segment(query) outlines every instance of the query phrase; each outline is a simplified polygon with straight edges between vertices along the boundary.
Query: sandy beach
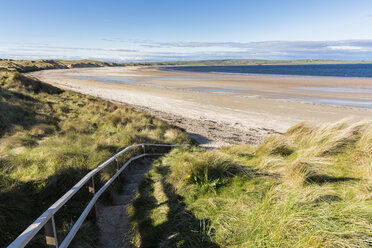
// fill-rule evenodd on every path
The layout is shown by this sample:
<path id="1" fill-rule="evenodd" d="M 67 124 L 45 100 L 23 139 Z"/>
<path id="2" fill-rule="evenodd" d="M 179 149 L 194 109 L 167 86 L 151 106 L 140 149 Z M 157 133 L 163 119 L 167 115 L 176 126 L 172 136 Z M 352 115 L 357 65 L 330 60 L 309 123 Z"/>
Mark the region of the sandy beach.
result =
<path id="1" fill-rule="evenodd" d="M 102 68 L 92 68 L 61 70 L 47 70 L 30 73 L 31 75 L 61 88 L 75 91 L 130 105 L 158 116 L 185 129 L 202 144 L 214 147 L 228 144 L 241 143 L 260 143 L 268 134 L 277 132 L 281 133 L 286 131 L 290 126 L 302 121 L 318 123 L 332 122 L 347 118 L 358 120 L 365 119 L 372 119 L 372 79 L 364 78 L 351 78 L 257 75 L 203 73 L 160 70 L 152 67 L 106 67 Z"/>

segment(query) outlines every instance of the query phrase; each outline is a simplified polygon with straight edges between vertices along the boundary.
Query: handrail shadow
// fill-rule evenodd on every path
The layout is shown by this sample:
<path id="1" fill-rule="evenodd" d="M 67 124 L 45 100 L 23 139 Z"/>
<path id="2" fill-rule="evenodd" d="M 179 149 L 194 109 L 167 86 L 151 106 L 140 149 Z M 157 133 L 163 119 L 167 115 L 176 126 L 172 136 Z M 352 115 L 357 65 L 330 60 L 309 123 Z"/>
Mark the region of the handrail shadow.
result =
<path id="1" fill-rule="evenodd" d="M 154 169 L 162 177 L 161 182 L 162 190 L 168 199 L 167 203 L 162 203 L 158 204 L 154 194 L 154 182 L 151 178 L 146 177 L 139 187 L 139 195 L 133 203 L 134 211 L 132 219 L 138 222 L 138 229 L 141 239 L 140 247 L 144 248 L 153 247 L 195 247 L 216 248 L 221 247 L 213 241 L 214 229 L 210 227 L 210 220 L 206 219 L 198 219 L 193 213 L 188 210 L 183 197 L 177 193 L 173 186 L 165 180 L 170 171 L 168 166 L 159 166 Z M 155 226 L 151 218 L 152 210 L 164 204 L 168 205 L 167 221 Z"/>

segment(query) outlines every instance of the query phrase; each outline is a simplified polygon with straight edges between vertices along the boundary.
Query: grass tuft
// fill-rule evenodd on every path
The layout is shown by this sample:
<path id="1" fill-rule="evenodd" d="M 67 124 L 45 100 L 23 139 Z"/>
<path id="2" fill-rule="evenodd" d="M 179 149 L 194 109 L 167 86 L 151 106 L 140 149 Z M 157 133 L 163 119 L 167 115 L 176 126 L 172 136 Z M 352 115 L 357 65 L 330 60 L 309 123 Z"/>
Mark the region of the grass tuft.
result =
<path id="1" fill-rule="evenodd" d="M 137 247 L 143 247 L 147 244 L 167 244 L 169 237 L 173 237 L 176 223 L 182 223 L 182 228 L 177 230 L 177 245 L 189 247 L 278 247 L 370 247 L 372 243 L 372 165 L 372 123 L 366 122 L 354 123 L 348 120 L 332 124 L 315 126 L 307 123 L 301 123 L 288 130 L 285 134 L 272 136 L 259 146 L 242 145 L 227 147 L 212 151 L 199 148 L 183 148 L 175 150 L 165 157 L 157 161 L 146 178 L 146 188 L 141 186 L 135 200 L 130 208 L 133 244 Z M 193 230 L 196 237 L 192 246 L 188 244 L 187 230 Z M 152 202 L 137 202 L 144 197 L 143 191 Z M 176 199 L 163 197 L 168 194 L 178 195 Z M 203 244 L 201 240 L 207 240 L 209 245 Z M 195 227 L 195 223 L 200 223 L 199 227 Z M 194 221 L 189 221 L 190 215 Z"/>

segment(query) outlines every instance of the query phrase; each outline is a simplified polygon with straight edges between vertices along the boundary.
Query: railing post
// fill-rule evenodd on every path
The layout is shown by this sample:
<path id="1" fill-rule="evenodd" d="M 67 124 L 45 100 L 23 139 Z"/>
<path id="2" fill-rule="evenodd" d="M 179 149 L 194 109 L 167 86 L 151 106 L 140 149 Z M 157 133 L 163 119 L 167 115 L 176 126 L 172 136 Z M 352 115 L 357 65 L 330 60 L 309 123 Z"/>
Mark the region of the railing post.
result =
<path id="1" fill-rule="evenodd" d="M 95 193 L 95 189 L 94 176 L 92 176 L 90 182 L 89 180 L 88 190 L 91 197 L 94 197 Z M 91 211 L 92 217 L 93 215 L 96 219 L 97 215 L 96 204 L 95 204 Z"/>
<path id="2" fill-rule="evenodd" d="M 116 163 L 116 171 L 119 171 L 120 169 L 119 161 L 118 158 L 115 159 Z M 118 180 L 118 182 L 121 183 L 121 180 L 119 175 Z"/>
<path id="3" fill-rule="evenodd" d="M 118 172 L 120 169 L 118 158 L 116 158 L 115 160 L 116 162 L 116 166 Z"/>
<path id="4" fill-rule="evenodd" d="M 146 152 L 145 145 L 142 145 L 144 155 Z"/>
<path id="5" fill-rule="evenodd" d="M 91 196 L 93 197 L 95 193 L 94 177 L 95 176 L 92 176 L 90 181 L 89 182 L 88 189 Z"/>
<path id="6" fill-rule="evenodd" d="M 49 220 L 44 226 L 45 232 L 46 243 L 48 248 L 58 248 L 58 242 L 56 230 L 55 225 L 54 216 L 52 216 Z"/>

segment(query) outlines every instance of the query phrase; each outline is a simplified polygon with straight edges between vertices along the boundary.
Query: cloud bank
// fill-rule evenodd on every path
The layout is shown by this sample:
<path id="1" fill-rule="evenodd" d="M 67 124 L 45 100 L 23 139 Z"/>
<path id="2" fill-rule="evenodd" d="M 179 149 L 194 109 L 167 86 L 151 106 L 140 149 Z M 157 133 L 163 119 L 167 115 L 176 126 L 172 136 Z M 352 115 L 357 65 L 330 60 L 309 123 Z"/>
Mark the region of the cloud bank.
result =
<path id="1" fill-rule="evenodd" d="M 186 60 L 227 59 L 246 59 L 250 58 L 259 59 L 322 59 L 345 60 L 372 60 L 372 40 L 313 41 L 273 41 L 251 42 L 215 42 L 187 41 L 163 42 L 148 40 L 125 40 L 110 38 L 102 38 L 100 46 L 91 47 L 69 46 L 57 46 L 45 44 L 32 44 L 28 43 L 20 44 L 0 44 L 0 58 L 25 59 L 53 58 L 62 59 L 93 59 L 109 61 L 127 62 L 136 61 L 163 61 Z"/>

